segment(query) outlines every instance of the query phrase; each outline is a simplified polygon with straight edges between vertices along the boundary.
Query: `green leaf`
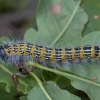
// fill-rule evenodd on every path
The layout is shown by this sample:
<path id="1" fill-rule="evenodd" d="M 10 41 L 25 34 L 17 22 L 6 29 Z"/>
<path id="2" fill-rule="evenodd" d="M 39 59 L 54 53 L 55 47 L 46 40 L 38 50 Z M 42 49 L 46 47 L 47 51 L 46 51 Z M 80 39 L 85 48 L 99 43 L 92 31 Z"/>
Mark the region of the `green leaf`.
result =
<path id="1" fill-rule="evenodd" d="M 40 4 L 36 14 L 36 17 L 38 29 L 38 33 L 41 33 L 38 36 L 38 41 L 37 39 L 36 43 L 41 43 L 43 45 L 45 42 L 45 45 L 49 45 L 54 46 L 55 44 L 59 46 L 66 46 L 69 42 L 71 45 L 71 43 L 75 44 L 76 43 L 82 39 L 82 34 L 81 34 L 84 28 L 84 25 L 87 21 L 87 16 L 83 9 L 80 6 L 78 9 L 79 3 L 80 2 L 76 2 L 72 0 L 68 1 L 70 0 L 42 0 L 42 2 L 40 2 Z M 53 14 L 53 11 L 51 10 L 55 10 L 52 8 L 58 9 L 54 7 L 56 7 L 57 6 L 59 10 L 61 7 L 61 12 L 58 14 Z"/>
<path id="2" fill-rule="evenodd" d="M 44 87 L 50 96 L 51 96 L 52 100 L 68 100 L 66 99 L 71 100 L 82 100 L 80 98 L 72 94 L 71 94 L 65 90 L 62 90 L 56 85 L 57 84 L 51 81 L 49 81 L 45 83 L 44 86 Z M 48 100 L 48 99 L 43 92 L 39 86 L 38 86 L 36 87 L 35 87 L 29 91 L 28 96 L 27 94 L 27 99 L 30 100 Z"/>
<path id="3" fill-rule="evenodd" d="M 80 42 L 81 45 L 88 45 L 86 44 L 91 45 L 95 45 L 99 46 L 100 44 L 100 31 L 96 31 L 92 32 L 85 36 Z"/>
<path id="4" fill-rule="evenodd" d="M 89 19 L 88 23 L 85 28 L 83 34 L 84 35 L 85 35 L 91 32 L 95 31 L 99 31 L 100 29 L 100 10 L 99 12 L 100 6 L 100 0 L 83 0 L 82 5 L 82 6 L 85 10 L 89 17 Z"/>
<path id="5" fill-rule="evenodd" d="M 36 41 L 37 33 L 33 28 L 28 29 L 25 33 L 24 38 L 24 40 L 22 41 L 30 43 L 34 43 Z"/>

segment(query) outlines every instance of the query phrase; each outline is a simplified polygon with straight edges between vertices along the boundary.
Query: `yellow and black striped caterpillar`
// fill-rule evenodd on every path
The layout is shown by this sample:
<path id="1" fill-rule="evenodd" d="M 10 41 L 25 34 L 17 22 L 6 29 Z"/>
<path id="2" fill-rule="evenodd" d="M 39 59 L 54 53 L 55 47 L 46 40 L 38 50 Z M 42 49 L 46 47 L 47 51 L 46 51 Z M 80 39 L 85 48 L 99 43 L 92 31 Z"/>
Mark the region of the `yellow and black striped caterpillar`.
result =
<path id="1" fill-rule="evenodd" d="M 34 44 L 26 43 L 16 43 L 18 44 L 6 45 L 0 46 L 0 56 L 2 60 L 9 63 L 9 62 L 12 63 L 19 64 L 23 61 L 32 60 L 36 60 L 38 63 L 38 61 L 42 62 L 57 63 L 73 62 L 77 62 L 87 60 L 89 59 L 94 60 L 98 60 L 100 57 L 100 46 L 95 46 L 89 45 L 83 46 L 72 48 L 60 48 L 62 49 L 54 48 L 48 48 L 43 46 L 39 46 Z"/>

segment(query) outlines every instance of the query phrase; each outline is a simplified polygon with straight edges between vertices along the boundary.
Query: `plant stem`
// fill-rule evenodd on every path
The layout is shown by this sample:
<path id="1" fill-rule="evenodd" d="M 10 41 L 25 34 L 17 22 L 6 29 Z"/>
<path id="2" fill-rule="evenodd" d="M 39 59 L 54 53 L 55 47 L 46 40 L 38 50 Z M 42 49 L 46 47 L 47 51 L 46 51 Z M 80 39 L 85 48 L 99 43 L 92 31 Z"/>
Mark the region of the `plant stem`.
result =
<path id="1" fill-rule="evenodd" d="M 38 84 L 42 90 L 49 100 L 53 100 L 51 98 L 43 86 L 40 80 L 33 72 L 29 72 L 31 75 L 32 76 L 35 78 Z"/>
<path id="2" fill-rule="evenodd" d="M 28 65 L 34 66 L 38 68 L 52 72 L 62 76 L 71 78 L 79 80 L 93 85 L 98 86 L 100 87 L 100 84 L 92 81 L 79 76 L 74 75 L 70 73 L 67 73 L 66 71 L 66 73 L 62 71 L 57 70 L 46 67 L 43 66 L 38 64 L 39 63 L 33 62 L 28 62 Z"/>
<path id="3" fill-rule="evenodd" d="M 79 1 L 79 2 L 75 8 L 68 22 L 65 26 L 61 32 L 57 37 L 52 43 L 50 46 L 54 46 L 62 36 L 65 32 L 71 23 L 78 9 L 80 5 L 81 1 Z"/>

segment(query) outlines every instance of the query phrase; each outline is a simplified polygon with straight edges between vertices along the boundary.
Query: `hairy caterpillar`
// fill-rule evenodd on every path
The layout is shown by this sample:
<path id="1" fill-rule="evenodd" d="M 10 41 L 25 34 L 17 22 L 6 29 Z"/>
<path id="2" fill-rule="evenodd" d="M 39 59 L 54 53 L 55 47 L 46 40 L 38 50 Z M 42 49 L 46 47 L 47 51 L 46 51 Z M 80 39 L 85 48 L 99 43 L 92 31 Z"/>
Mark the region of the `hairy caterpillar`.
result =
<path id="1" fill-rule="evenodd" d="M 43 46 L 39 46 L 34 44 L 26 43 L 16 43 L 18 44 L 6 45 L 0 46 L 0 56 L 3 61 L 12 63 L 17 64 L 19 64 L 24 61 L 33 60 L 41 62 L 58 63 L 65 63 L 69 62 L 69 63 L 82 61 L 83 60 L 87 60 L 89 59 L 96 60 L 100 58 L 100 46 L 93 46 L 89 45 L 73 48 L 64 48 L 60 49 L 54 48 L 48 48 Z"/>

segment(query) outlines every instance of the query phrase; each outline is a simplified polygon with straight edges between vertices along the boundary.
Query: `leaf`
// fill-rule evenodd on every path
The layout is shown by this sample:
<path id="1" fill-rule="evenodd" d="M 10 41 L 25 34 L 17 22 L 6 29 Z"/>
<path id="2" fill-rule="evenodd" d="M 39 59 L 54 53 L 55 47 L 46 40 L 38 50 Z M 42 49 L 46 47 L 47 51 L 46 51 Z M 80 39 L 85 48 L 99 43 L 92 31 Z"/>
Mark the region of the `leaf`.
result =
<path id="1" fill-rule="evenodd" d="M 40 4 L 36 14 L 36 17 L 38 29 L 38 33 L 41 33 L 38 36 L 38 41 L 37 39 L 36 43 L 41 43 L 43 46 L 43 41 L 45 44 L 46 45 L 53 46 L 55 44 L 59 46 L 65 46 L 66 43 L 66 46 L 69 42 L 70 44 L 72 43 L 74 44 L 82 39 L 82 34 L 81 34 L 84 28 L 84 25 L 87 21 L 87 16 L 83 9 L 80 6 L 78 10 L 79 1 L 78 3 L 73 1 L 74 0 L 62 0 L 64 1 L 60 0 L 42 0 L 42 2 L 40 2 Z M 55 10 L 52 8 L 58 9 L 56 8 L 57 6 L 59 10 L 61 7 L 61 12 L 58 14 L 53 14 L 53 11 L 51 10 Z M 58 39 L 55 43 L 55 41 L 58 37 Z M 62 35 L 60 38 L 59 36 L 62 34 Z"/>
<path id="2" fill-rule="evenodd" d="M 82 6 L 85 10 L 89 17 L 89 19 L 88 23 L 85 28 L 83 34 L 84 35 L 85 35 L 91 32 L 95 31 L 99 31 L 100 29 L 99 25 L 100 27 L 100 10 L 99 12 L 100 6 L 100 0 L 90 0 L 92 1 L 88 0 L 83 0 L 82 5 Z"/>
<path id="3" fill-rule="evenodd" d="M 49 81 L 45 83 L 44 86 L 46 90 L 49 94 L 51 96 L 52 100 L 68 100 L 66 99 L 71 100 L 82 100 L 80 98 L 72 94 L 71 94 L 65 90 L 62 90 L 56 85 L 57 84 L 51 81 Z M 29 92 L 27 96 L 27 100 L 48 100 L 48 99 L 43 92 L 39 86 L 35 87 L 29 91 Z"/>
<path id="4" fill-rule="evenodd" d="M 29 29 L 25 32 L 24 39 L 23 41 L 26 42 L 30 43 L 34 43 L 36 41 L 37 33 L 34 29 L 31 28 Z"/>

